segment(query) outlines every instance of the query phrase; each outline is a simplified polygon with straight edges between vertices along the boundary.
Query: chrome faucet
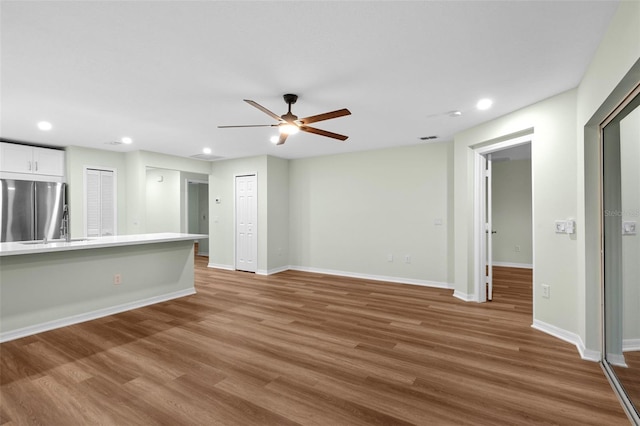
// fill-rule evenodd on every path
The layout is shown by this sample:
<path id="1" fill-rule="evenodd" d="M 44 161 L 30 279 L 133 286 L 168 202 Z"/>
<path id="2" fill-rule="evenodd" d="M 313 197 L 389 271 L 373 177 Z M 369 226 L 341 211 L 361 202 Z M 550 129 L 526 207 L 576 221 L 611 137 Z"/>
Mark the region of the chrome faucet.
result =
<path id="1" fill-rule="evenodd" d="M 61 224 L 60 233 L 61 238 L 64 238 L 66 242 L 70 242 L 71 238 L 69 228 L 69 218 L 68 207 L 66 204 L 63 209 L 62 219 Z"/>

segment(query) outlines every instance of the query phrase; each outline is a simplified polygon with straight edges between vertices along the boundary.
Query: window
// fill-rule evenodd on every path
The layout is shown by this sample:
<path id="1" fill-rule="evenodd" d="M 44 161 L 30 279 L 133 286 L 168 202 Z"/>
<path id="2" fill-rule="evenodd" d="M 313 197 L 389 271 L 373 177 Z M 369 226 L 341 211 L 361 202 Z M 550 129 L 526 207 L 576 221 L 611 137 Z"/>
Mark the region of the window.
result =
<path id="1" fill-rule="evenodd" d="M 116 234 L 116 175 L 115 170 L 108 170 L 92 168 L 85 168 L 85 233 L 87 237 L 110 236 Z"/>

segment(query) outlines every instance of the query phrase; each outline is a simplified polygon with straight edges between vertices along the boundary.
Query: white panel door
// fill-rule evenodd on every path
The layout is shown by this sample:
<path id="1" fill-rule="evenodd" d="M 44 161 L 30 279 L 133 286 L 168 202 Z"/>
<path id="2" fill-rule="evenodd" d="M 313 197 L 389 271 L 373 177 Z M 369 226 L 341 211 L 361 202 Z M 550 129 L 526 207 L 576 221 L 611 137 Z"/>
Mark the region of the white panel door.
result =
<path id="1" fill-rule="evenodd" d="M 235 193 L 236 203 L 236 269 L 251 272 L 256 272 L 257 268 L 257 179 L 256 175 L 236 177 Z"/>

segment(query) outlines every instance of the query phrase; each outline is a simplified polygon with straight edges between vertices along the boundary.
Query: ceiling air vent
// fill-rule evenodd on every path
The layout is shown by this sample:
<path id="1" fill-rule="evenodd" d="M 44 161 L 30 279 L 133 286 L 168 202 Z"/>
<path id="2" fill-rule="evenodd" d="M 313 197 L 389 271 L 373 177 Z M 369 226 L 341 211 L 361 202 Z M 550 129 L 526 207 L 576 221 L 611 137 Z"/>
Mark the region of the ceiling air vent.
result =
<path id="1" fill-rule="evenodd" d="M 198 154 L 190 156 L 190 158 L 192 158 L 202 160 L 211 161 L 224 158 L 224 157 L 208 154 L 200 153 L 202 154 Z"/>
<path id="2" fill-rule="evenodd" d="M 427 141 L 437 139 L 437 136 L 433 135 L 429 136 L 426 136 L 418 138 L 423 141 Z"/>

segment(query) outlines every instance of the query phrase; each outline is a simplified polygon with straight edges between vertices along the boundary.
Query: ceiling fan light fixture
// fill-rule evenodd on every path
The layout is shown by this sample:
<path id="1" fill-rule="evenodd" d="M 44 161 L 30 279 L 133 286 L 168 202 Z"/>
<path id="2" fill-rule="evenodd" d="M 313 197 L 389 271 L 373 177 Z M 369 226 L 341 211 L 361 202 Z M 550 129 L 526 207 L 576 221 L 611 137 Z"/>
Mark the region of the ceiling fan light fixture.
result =
<path id="1" fill-rule="evenodd" d="M 297 133 L 300 131 L 299 127 L 293 124 L 286 123 L 286 124 L 283 123 L 278 126 L 279 132 L 282 134 L 292 135 Z"/>

